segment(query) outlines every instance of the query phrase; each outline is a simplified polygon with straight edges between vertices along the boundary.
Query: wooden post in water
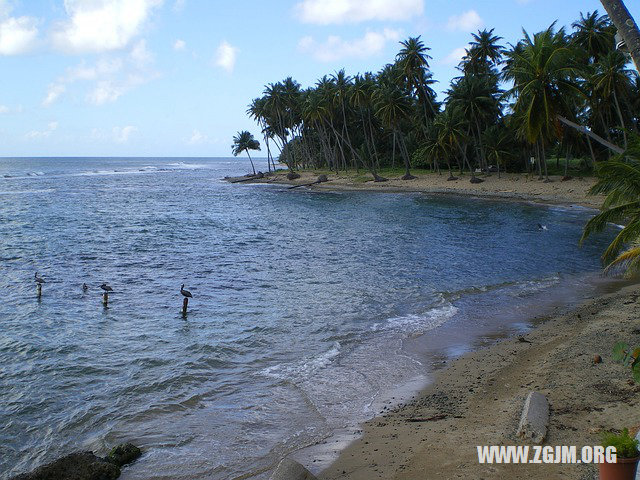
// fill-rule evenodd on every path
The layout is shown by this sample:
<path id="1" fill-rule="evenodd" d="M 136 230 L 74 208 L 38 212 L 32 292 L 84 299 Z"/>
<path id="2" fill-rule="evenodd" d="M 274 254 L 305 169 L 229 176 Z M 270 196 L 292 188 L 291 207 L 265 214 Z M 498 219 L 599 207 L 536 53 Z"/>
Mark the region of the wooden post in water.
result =
<path id="1" fill-rule="evenodd" d="M 108 307 L 108 293 L 106 290 L 103 294 L 103 305 L 105 308 Z"/>
<path id="2" fill-rule="evenodd" d="M 189 298 L 185 296 L 183 300 L 182 315 L 184 317 L 188 316 L 187 315 L 188 302 Z"/>
<path id="3" fill-rule="evenodd" d="M 42 294 L 42 285 L 41 283 L 37 283 L 37 298 L 40 299 Z"/>

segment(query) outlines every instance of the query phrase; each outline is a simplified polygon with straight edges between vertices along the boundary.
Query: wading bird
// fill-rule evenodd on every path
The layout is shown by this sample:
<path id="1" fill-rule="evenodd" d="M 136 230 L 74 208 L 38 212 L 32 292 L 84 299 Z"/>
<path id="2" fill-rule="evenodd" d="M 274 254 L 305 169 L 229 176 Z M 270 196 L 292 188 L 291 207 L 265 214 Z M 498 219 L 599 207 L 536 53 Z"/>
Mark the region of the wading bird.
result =
<path id="1" fill-rule="evenodd" d="M 181 285 L 180 293 L 184 296 L 189 298 L 193 298 L 192 294 L 188 291 L 184 289 L 184 284 Z"/>
<path id="2" fill-rule="evenodd" d="M 100 288 L 106 292 L 111 292 L 113 291 L 112 287 L 111 287 L 106 283 L 102 283 L 104 284 L 100 285 Z"/>
<path id="3" fill-rule="evenodd" d="M 35 282 L 39 284 L 43 284 L 46 283 L 44 279 L 40 277 L 38 277 L 38 273 L 36 271 L 34 277 L 35 278 Z"/>

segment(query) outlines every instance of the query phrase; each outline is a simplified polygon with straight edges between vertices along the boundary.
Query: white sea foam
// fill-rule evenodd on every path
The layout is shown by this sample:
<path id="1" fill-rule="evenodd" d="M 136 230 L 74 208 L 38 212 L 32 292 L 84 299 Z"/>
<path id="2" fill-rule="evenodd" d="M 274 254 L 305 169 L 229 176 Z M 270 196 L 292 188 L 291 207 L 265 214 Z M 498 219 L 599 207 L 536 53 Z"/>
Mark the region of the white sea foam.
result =
<path id="1" fill-rule="evenodd" d="M 383 324 L 377 323 L 372 326 L 373 331 L 384 330 L 390 330 L 413 334 L 420 333 L 439 327 L 455 316 L 459 309 L 448 301 L 441 300 L 440 304 L 424 313 L 420 314 L 410 314 L 402 316 L 390 318 Z"/>
<path id="2" fill-rule="evenodd" d="M 522 297 L 532 295 L 560 283 L 560 276 L 556 275 L 540 279 L 521 282 L 514 285 L 514 290 L 512 294 L 513 296 Z"/>
<path id="3" fill-rule="evenodd" d="M 0 195 L 8 195 L 29 194 L 34 194 L 51 193 L 55 191 L 55 189 L 36 189 L 34 190 L 27 190 L 5 191 L 0 191 Z"/>
<path id="4" fill-rule="evenodd" d="M 339 342 L 335 342 L 333 346 L 327 351 L 315 357 L 297 363 L 285 364 L 279 364 L 264 368 L 258 374 L 273 378 L 285 380 L 293 380 L 301 378 L 306 378 L 319 369 L 325 368 L 331 364 L 336 357 L 340 354 L 341 346 Z"/>

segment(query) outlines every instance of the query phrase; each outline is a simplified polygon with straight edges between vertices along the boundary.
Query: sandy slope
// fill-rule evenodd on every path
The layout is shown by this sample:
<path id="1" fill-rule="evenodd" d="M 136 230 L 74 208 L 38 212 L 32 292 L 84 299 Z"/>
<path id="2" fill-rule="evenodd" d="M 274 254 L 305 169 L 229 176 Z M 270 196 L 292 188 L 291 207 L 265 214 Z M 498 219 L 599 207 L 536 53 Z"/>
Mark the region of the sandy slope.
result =
<path id="1" fill-rule="evenodd" d="M 411 403 L 365 424 L 363 437 L 343 451 L 337 461 L 320 475 L 321 480 L 338 479 L 487 479 L 596 478 L 594 465 L 478 465 L 476 445 L 493 444 L 522 445 L 515 434 L 524 398 L 530 390 L 540 391 L 548 397 L 552 413 L 547 445 L 597 445 L 602 431 L 640 425 L 640 386 L 631 381 L 630 372 L 611 360 L 611 349 L 621 339 L 640 346 L 640 286 L 635 285 L 591 301 L 569 314 L 547 321 L 526 336 L 532 343 L 523 343 L 515 339 L 506 340 L 492 347 L 464 356 L 439 373 L 435 382 Z M 594 354 L 602 355 L 603 363 L 594 364 Z"/>

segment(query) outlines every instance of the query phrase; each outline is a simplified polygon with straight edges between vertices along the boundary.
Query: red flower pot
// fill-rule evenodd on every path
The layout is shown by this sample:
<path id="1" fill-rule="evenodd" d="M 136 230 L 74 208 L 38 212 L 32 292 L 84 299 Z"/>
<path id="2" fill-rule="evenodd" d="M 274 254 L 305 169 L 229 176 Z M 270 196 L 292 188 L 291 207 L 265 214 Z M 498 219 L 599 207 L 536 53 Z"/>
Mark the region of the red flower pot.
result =
<path id="1" fill-rule="evenodd" d="M 630 458 L 622 458 L 618 457 L 616 463 L 599 463 L 599 476 L 600 480 L 635 480 L 638 463 L 640 457 Z"/>

